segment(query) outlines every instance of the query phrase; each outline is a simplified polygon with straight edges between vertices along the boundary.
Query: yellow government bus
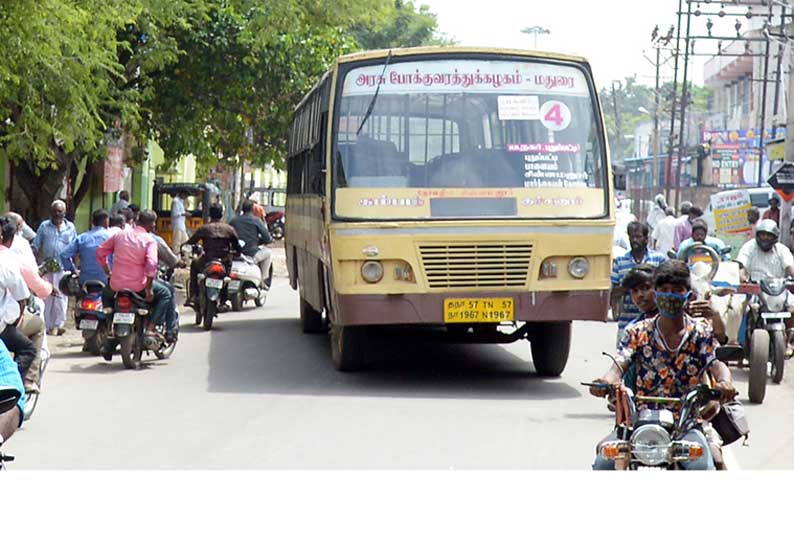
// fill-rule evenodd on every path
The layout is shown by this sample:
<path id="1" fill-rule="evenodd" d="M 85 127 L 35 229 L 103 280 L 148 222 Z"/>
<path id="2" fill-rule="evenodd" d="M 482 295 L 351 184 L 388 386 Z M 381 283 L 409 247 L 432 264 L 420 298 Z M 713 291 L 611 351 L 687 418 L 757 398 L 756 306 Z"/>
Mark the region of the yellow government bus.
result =
<path id="1" fill-rule="evenodd" d="M 371 326 L 410 325 L 437 327 L 451 340 L 502 343 L 526 339 L 538 375 L 559 376 L 568 362 L 573 320 L 606 321 L 609 296 L 614 209 L 610 166 L 602 113 L 589 64 L 584 58 L 518 50 L 447 47 L 429 47 L 357 53 L 340 57 L 296 108 L 289 141 L 285 247 L 291 287 L 299 291 L 301 327 L 305 333 L 330 332 L 333 365 L 341 371 L 356 371 L 378 354 L 371 347 Z"/>

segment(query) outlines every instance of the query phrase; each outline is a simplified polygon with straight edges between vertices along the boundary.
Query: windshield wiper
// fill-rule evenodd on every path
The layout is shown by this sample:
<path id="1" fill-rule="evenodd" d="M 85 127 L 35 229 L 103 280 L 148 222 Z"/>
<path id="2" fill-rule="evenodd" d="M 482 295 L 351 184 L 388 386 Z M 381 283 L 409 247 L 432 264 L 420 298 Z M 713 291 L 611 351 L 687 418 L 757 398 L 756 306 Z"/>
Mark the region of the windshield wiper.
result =
<path id="1" fill-rule="evenodd" d="M 385 61 L 382 72 L 378 80 L 378 83 L 375 92 L 371 101 L 357 130 L 356 135 L 357 137 L 359 135 L 365 124 L 371 115 L 377 100 L 381 86 L 385 73 L 390 61 L 392 54 L 390 49 Z"/>

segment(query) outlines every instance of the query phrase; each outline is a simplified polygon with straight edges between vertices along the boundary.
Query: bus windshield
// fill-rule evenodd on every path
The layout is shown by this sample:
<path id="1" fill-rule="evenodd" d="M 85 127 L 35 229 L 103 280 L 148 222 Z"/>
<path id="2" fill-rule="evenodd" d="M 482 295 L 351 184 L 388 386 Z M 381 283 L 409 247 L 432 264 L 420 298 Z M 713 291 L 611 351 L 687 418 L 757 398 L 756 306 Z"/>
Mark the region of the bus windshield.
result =
<path id="1" fill-rule="evenodd" d="M 576 65 L 533 60 L 482 60 L 436 59 L 404 61 L 354 67 L 341 78 L 334 122 L 334 215 L 343 219 L 546 218 L 595 218 L 607 215 L 607 174 L 604 162 L 604 141 L 586 71 Z"/>

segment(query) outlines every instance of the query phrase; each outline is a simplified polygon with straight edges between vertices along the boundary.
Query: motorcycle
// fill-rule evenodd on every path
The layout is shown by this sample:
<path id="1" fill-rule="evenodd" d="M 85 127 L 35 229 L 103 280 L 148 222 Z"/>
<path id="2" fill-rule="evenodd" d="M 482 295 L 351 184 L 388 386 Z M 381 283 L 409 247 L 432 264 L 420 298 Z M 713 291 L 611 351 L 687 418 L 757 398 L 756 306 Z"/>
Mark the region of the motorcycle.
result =
<path id="1" fill-rule="evenodd" d="M 702 384 L 686 394 L 682 399 L 665 397 L 635 396 L 631 390 L 603 383 L 592 382 L 581 385 L 609 390 L 611 398 L 615 399 L 617 438 L 599 443 L 597 453 L 601 458 L 614 461 L 615 470 L 680 470 L 687 462 L 702 458 L 706 451 L 701 443 L 682 439 L 684 435 L 697 425 L 699 409 L 710 401 L 719 400 L 721 395 L 719 391 Z M 677 422 L 671 408 L 637 410 L 637 406 L 644 403 L 667 406 L 680 405 L 680 410 Z"/>
<path id="2" fill-rule="evenodd" d="M 749 400 L 754 403 L 762 403 L 765 396 L 767 376 L 771 376 L 773 383 L 778 384 L 783 380 L 786 349 L 786 320 L 792 316 L 786 309 L 787 292 L 794 284 L 790 279 L 764 279 L 756 283 L 745 283 L 740 286 L 740 292 L 750 295 L 747 307 L 746 333 L 743 339 L 745 352 L 749 352 Z"/>
<path id="3" fill-rule="evenodd" d="M 233 311 L 241 311 L 246 301 L 253 301 L 257 307 L 262 307 L 266 300 L 268 290 L 262 280 L 260 267 L 252 259 L 244 254 L 233 260 L 227 287 L 228 296 Z"/>
<path id="4" fill-rule="evenodd" d="M 21 395 L 20 391 L 18 389 L 11 387 L 0 387 L 0 414 L 3 414 L 16 407 Z M 5 462 L 9 462 L 14 461 L 15 457 L 6 455 L 0 450 L 0 470 L 5 470 Z M 4 440 L 1 434 L 0 436 L 0 449 L 2 447 Z"/>
<path id="5" fill-rule="evenodd" d="M 107 320 L 102 301 L 102 293 L 105 287 L 103 282 L 95 280 L 88 280 L 81 288 L 80 293 L 77 297 L 77 301 L 75 309 L 75 327 L 81 331 L 84 342 L 84 350 L 94 355 L 100 355 L 102 348 L 106 341 L 107 333 Z"/>
<path id="6" fill-rule="evenodd" d="M 285 215 L 283 211 L 273 211 L 265 214 L 265 221 L 269 231 L 274 240 L 279 240 L 283 239 L 285 231 Z"/>
<path id="7" fill-rule="evenodd" d="M 211 330 L 215 316 L 226 308 L 226 302 L 228 298 L 228 285 L 231 281 L 226 265 L 220 259 L 213 259 L 205 264 L 202 270 L 197 276 L 198 291 L 197 300 L 197 306 L 193 306 L 195 313 L 195 326 L 203 325 L 203 329 L 207 331 Z M 200 246 L 195 245 L 191 247 L 183 246 L 183 255 L 195 258 L 200 258 L 203 252 Z M 189 299 L 191 298 L 190 285 L 188 280 L 186 291 Z"/>
<path id="8" fill-rule="evenodd" d="M 150 307 L 147 301 L 136 293 L 130 290 L 121 290 L 115 294 L 113 308 L 104 310 L 112 316 L 112 330 L 109 336 L 109 340 L 118 342 L 124 367 L 128 369 L 140 369 L 143 352 L 151 352 L 159 359 L 167 359 L 173 353 L 178 339 L 176 335 L 171 338 L 166 336 L 165 324 L 158 324 L 155 328 L 155 335 L 151 336 L 145 333 L 149 321 Z"/>

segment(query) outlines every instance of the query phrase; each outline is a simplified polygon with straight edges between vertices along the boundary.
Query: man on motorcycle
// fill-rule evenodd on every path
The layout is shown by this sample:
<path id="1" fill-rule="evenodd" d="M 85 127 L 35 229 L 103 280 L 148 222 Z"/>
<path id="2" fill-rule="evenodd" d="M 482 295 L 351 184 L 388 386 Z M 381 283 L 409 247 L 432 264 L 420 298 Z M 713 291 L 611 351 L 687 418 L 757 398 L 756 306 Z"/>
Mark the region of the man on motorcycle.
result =
<path id="1" fill-rule="evenodd" d="M 7 440 L 13 435 L 17 428 L 21 426 L 24 417 L 25 395 L 20 375 L 17 368 L 17 365 L 11 357 L 10 353 L 4 342 L 0 339 L 0 387 L 12 387 L 18 389 L 21 395 L 16 409 L 12 409 L 0 415 L 0 442 Z"/>
<path id="2" fill-rule="evenodd" d="M 770 219 L 763 219 L 756 228 L 756 238 L 745 243 L 740 249 L 736 259 L 742 266 L 742 280 L 750 280 L 757 282 L 763 279 L 770 279 L 788 277 L 794 277 L 794 256 L 787 246 L 779 242 L 779 229 L 776 223 Z M 787 292 L 786 306 L 790 313 L 794 307 L 794 294 Z M 786 329 L 791 330 L 794 326 L 794 315 L 786 320 Z"/>
<path id="3" fill-rule="evenodd" d="M 677 252 L 678 259 L 684 259 L 687 249 L 697 243 L 702 243 L 708 246 L 717 252 L 721 257 L 724 262 L 730 260 L 729 255 L 724 253 L 727 246 L 721 239 L 712 236 L 708 236 L 708 225 L 702 218 L 698 218 L 692 221 L 692 230 L 691 237 L 681 243 Z"/>
<path id="4" fill-rule="evenodd" d="M 37 383 L 41 364 L 41 352 L 46 340 L 46 324 L 40 313 L 30 310 L 31 304 L 21 311 L 21 316 L 16 325 L 18 331 L 31 342 L 36 354 L 31 362 L 30 366 L 24 375 L 24 383 L 26 394 L 39 393 L 39 388 Z M 21 277 L 29 289 L 42 301 L 52 294 L 52 286 L 39 273 L 34 259 L 33 265 L 28 259 L 12 251 L 13 240 L 18 237 L 14 221 L 4 218 L 0 218 L 0 230 L 2 230 L 2 241 L 0 245 L 0 255 L 10 255 L 19 266 Z"/>
<path id="5" fill-rule="evenodd" d="M 223 221 L 223 207 L 219 204 L 212 204 L 209 209 L 210 223 L 204 225 L 197 230 L 185 244 L 192 245 L 201 241 L 204 252 L 203 256 L 192 261 L 190 269 L 190 296 L 186 303 L 187 306 L 198 306 L 198 281 L 197 277 L 207 262 L 216 259 L 222 260 L 227 267 L 231 265 L 231 256 L 240 252 L 238 235 L 233 227 Z"/>
<path id="6" fill-rule="evenodd" d="M 95 280 L 107 284 L 107 276 L 97 261 L 96 254 L 97 248 L 112 235 L 109 229 L 109 213 L 103 209 L 99 209 L 92 214 L 92 229 L 77 236 L 67 247 L 61 255 L 61 263 L 64 270 L 72 273 L 76 272 L 73 258 L 78 255 L 80 264 L 79 282 L 82 285 L 89 280 Z"/>
<path id="7" fill-rule="evenodd" d="M 621 385 L 625 373 L 630 370 L 636 371 L 635 384 L 637 396 L 649 396 L 681 398 L 698 385 L 707 371 L 715 380 L 724 400 L 731 400 L 738 393 L 733 385 L 730 369 L 714 356 L 717 345 L 710 322 L 691 318 L 685 311 L 690 295 L 690 274 L 687 265 L 679 260 L 669 260 L 659 265 L 653 275 L 654 293 L 659 314 L 629 326 L 617 352 L 616 362 L 598 382 L 613 385 Z M 701 429 L 696 427 L 684 435 L 685 439 L 700 443 L 704 449 L 703 457 L 685 464 L 686 468 L 694 470 L 714 470 L 714 465 L 708 443 Z M 610 470 L 614 468 L 614 462 L 598 457 L 592 467 L 596 470 Z M 716 415 L 718 405 L 710 403 L 700 415 L 706 420 Z M 602 398 L 608 394 L 607 390 L 593 387 L 591 393 Z M 640 403 L 639 408 L 652 408 L 654 406 Z M 613 432 L 606 440 L 614 438 L 617 433 Z"/>
<path id="8" fill-rule="evenodd" d="M 158 265 L 162 268 L 171 271 L 179 267 L 185 267 L 181 260 L 171 249 L 162 237 L 153 232 L 149 233 L 158 245 Z M 166 340 L 173 341 L 178 333 L 178 320 L 179 316 L 176 306 L 176 293 L 172 284 L 167 280 L 161 281 L 169 290 L 171 294 L 171 298 L 165 318 L 166 328 Z"/>
<path id="9" fill-rule="evenodd" d="M 232 219 L 229 224 L 235 229 L 238 236 L 245 244 L 242 250 L 243 254 L 252 258 L 260 268 L 263 282 L 269 289 L 270 285 L 266 283 L 269 273 L 272 257 L 271 251 L 266 245 L 274 242 L 264 222 L 253 214 L 254 202 L 250 200 L 245 200 L 242 205 L 242 214 Z"/>
<path id="10" fill-rule="evenodd" d="M 162 281 L 157 280 L 158 253 L 157 242 L 149 235 L 155 228 L 157 217 L 155 212 L 147 209 L 141 212 L 138 225 L 131 229 L 121 231 L 107 239 L 96 251 L 96 258 L 104 271 L 110 277 L 109 286 L 103 291 L 103 307 L 113 307 L 115 293 L 121 290 L 130 290 L 137 293 L 152 305 L 151 316 L 148 322 L 147 334 L 155 335 L 155 326 L 163 322 L 171 300 L 171 291 Z M 113 274 L 108 267 L 108 258 L 113 255 Z"/>

